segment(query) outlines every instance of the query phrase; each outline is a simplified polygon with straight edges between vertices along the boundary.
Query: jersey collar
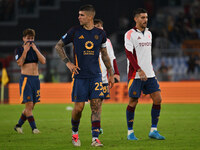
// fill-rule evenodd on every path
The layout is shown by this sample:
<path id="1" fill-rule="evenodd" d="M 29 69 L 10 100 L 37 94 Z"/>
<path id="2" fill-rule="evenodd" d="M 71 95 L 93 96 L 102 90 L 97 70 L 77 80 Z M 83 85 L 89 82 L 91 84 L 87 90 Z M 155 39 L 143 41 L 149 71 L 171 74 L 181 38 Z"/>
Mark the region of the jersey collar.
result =
<path id="1" fill-rule="evenodd" d="M 136 26 L 132 28 L 137 32 L 143 33 L 139 30 Z M 145 31 L 148 31 L 149 28 L 145 28 L 144 32 Z"/>

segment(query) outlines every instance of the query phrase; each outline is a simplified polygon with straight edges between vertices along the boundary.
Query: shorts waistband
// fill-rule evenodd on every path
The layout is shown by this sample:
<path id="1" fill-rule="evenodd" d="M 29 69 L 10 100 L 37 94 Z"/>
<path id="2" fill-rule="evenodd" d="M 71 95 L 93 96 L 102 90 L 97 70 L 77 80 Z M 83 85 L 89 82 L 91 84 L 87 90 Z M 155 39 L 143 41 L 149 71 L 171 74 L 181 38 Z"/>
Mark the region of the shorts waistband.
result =
<path id="1" fill-rule="evenodd" d="M 21 77 L 25 77 L 34 78 L 39 78 L 39 76 L 38 75 L 34 76 L 36 75 L 27 75 L 21 74 Z"/>

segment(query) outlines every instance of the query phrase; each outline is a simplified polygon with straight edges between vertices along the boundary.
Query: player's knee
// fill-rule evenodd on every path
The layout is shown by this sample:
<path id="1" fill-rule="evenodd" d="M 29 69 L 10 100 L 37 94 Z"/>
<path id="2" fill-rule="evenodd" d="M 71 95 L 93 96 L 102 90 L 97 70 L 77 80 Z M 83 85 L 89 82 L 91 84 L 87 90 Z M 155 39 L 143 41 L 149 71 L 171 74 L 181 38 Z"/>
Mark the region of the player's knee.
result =
<path id="1" fill-rule="evenodd" d="M 82 106 L 78 106 L 76 107 L 75 108 L 75 112 L 80 113 L 82 112 L 84 107 Z"/>
<path id="2" fill-rule="evenodd" d="M 134 107 L 136 106 L 138 102 L 138 98 L 131 98 L 130 96 L 129 101 L 129 106 Z"/>
<path id="3" fill-rule="evenodd" d="M 154 100 L 154 104 L 159 105 L 161 104 L 162 100 L 162 98 L 158 98 Z"/>

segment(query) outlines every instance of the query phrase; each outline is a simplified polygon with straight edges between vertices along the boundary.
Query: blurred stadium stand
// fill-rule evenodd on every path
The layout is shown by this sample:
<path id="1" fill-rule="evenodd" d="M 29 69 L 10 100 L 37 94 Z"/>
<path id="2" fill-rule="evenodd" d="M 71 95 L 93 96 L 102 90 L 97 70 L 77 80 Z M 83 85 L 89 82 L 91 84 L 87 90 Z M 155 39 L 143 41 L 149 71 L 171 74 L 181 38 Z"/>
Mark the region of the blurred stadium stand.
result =
<path id="1" fill-rule="evenodd" d="M 153 47 L 152 51 L 153 55 L 153 66 L 159 80 L 164 81 L 200 80 L 200 0 L 168 0 L 164 1 L 158 0 L 142 0 L 138 1 L 128 0 L 120 1 L 122 0 L 103 0 L 99 1 L 89 0 L 0 0 L 0 61 L 0 71 L 2 66 L 6 65 L 10 79 L 10 82 L 18 82 L 20 74 L 20 69 L 14 61 L 14 52 L 15 48 L 22 44 L 22 31 L 26 28 L 34 28 L 36 31 L 36 43 L 40 48 L 42 52 L 47 58 L 47 62 L 46 66 L 41 66 L 40 70 L 44 77 L 42 79 L 43 82 L 67 82 L 71 81 L 71 74 L 64 64 L 59 58 L 56 53 L 54 47 L 56 43 L 61 37 L 71 26 L 78 25 L 78 10 L 81 5 L 86 4 L 93 4 L 97 10 L 96 18 L 101 18 L 104 22 L 104 28 L 108 36 L 111 40 L 117 57 L 117 61 L 122 81 L 127 81 L 126 64 L 126 57 L 124 51 L 124 34 L 126 31 L 134 26 L 132 15 L 132 13 L 135 8 L 142 7 L 148 10 L 149 14 L 149 22 L 148 26 L 152 32 L 153 36 Z M 69 56 L 73 59 L 71 46 L 67 46 L 66 50 Z"/>

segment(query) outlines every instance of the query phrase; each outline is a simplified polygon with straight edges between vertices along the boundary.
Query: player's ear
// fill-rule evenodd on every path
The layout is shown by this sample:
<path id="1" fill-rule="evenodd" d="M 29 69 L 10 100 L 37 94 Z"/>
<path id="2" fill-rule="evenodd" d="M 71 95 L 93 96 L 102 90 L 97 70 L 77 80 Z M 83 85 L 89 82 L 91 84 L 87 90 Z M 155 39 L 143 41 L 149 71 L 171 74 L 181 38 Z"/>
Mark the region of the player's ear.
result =
<path id="1" fill-rule="evenodd" d="M 137 17 L 135 15 L 134 20 L 136 23 L 137 21 Z"/>

